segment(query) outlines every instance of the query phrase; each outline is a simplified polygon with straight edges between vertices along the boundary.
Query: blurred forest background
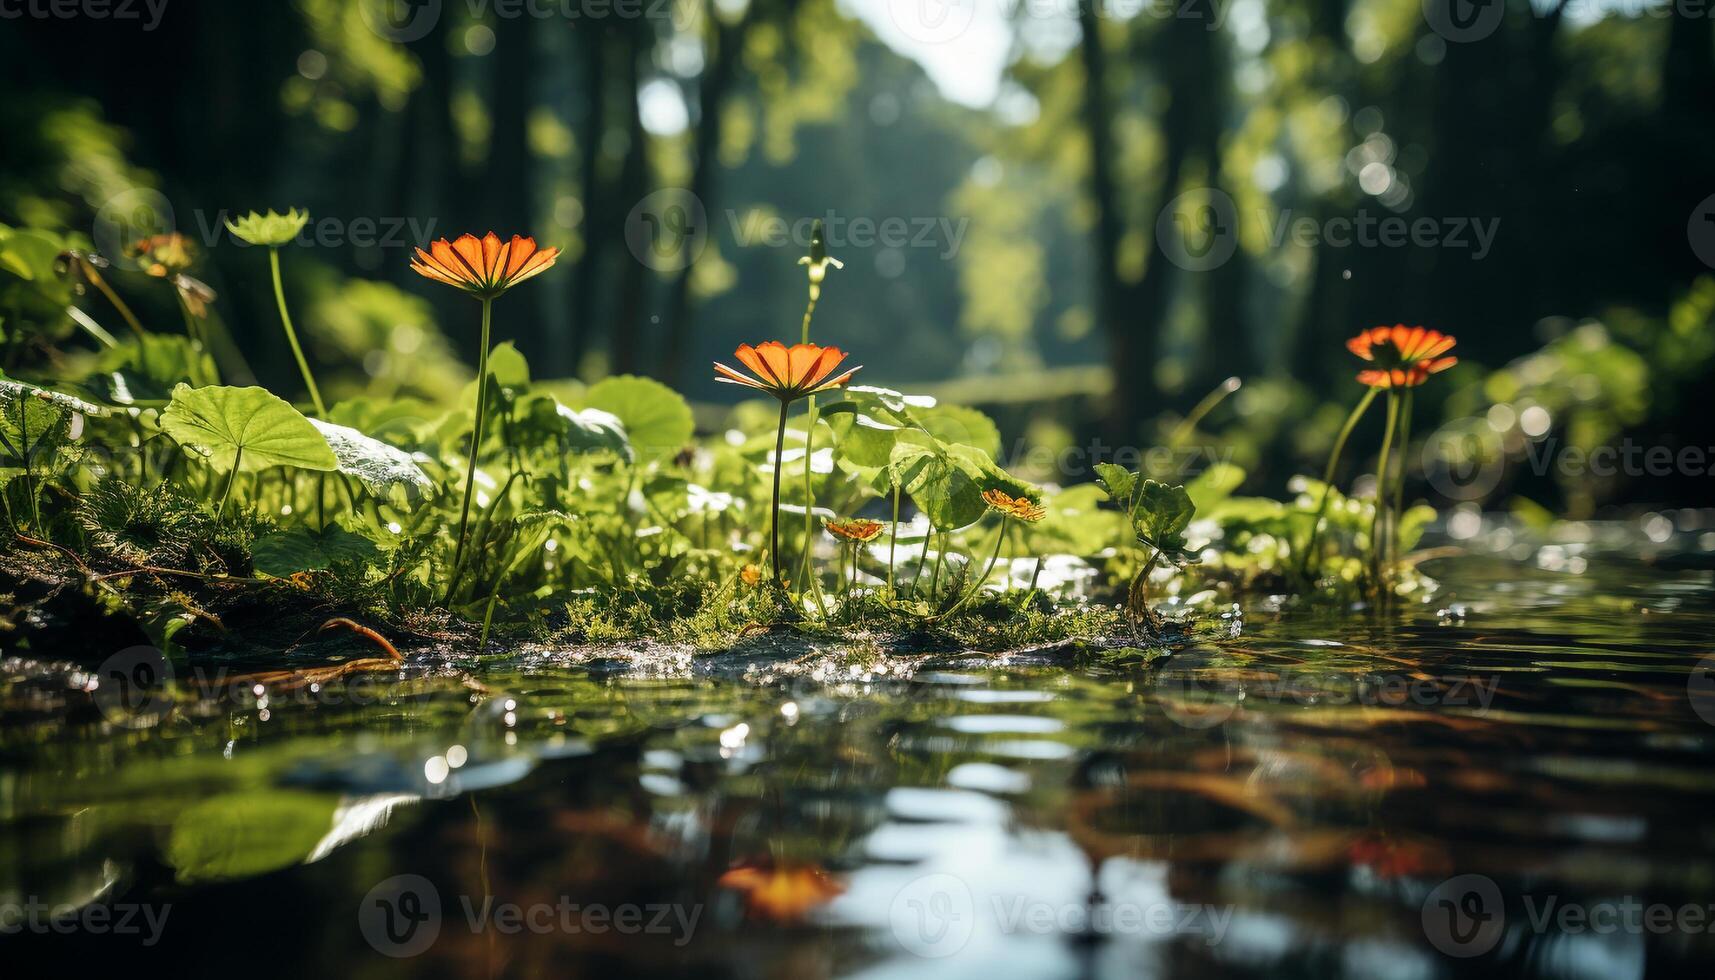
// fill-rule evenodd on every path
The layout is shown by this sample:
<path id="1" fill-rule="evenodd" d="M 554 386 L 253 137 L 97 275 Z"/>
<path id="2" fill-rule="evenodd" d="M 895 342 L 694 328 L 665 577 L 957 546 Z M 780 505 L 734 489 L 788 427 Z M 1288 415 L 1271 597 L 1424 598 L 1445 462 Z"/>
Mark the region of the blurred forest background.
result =
<path id="1" fill-rule="evenodd" d="M 1010 0 L 426 0 L 169 0 L 152 30 L 135 18 L 0 18 L 0 223 L 50 231 L 77 245 L 100 237 L 101 217 L 153 188 L 204 251 L 199 270 L 236 345 L 228 375 L 299 396 L 259 251 L 238 248 L 217 224 L 222 214 L 305 205 L 329 233 L 286 254 L 295 307 L 319 375 L 338 398 L 364 391 L 449 399 L 469 375 L 476 339 L 474 305 L 409 273 L 409 246 L 471 230 L 528 233 L 567 252 L 556 270 L 496 308 L 496 338 L 515 340 L 539 377 L 660 376 L 705 403 L 730 403 L 707 368 L 741 341 L 796 338 L 804 294 L 803 241 L 764 234 L 767 219 L 834 218 L 830 253 L 846 262 L 824 292 L 814 338 L 853 350 L 868 382 L 953 396 L 995 415 L 1019 464 L 1075 445 L 1151 445 L 1227 376 L 1247 382 L 1204 421 L 1200 440 L 1248 468 L 1257 489 L 1278 494 L 1292 473 L 1314 472 L 1359 389 L 1343 339 L 1374 323 L 1420 323 L 1458 336 L 1462 365 L 1421 391 L 1419 431 L 1432 452 L 1512 459 L 1503 479 L 1474 498 L 1587 515 L 1612 502 L 1708 503 L 1709 475 L 1571 477 L 1520 464 L 1537 444 L 1715 446 L 1706 397 L 1694 396 L 1715 365 L 1715 23 L 1708 4 L 1401 0 L 1166 0 L 1103 4 Z M 1336 243 L 1329 221 L 1431 218 L 1440 244 Z M 852 220 L 905 220 L 905 243 L 859 241 Z M 1232 238 L 1232 255 L 1204 269 L 1194 238 L 1212 229 Z M 136 299 L 167 330 L 178 317 L 165 291 Z M 1431 444 L 1440 420 L 1464 420 L 1460 439 Z M 1281 234 L 1306 218 L 1318 235 Z"/>

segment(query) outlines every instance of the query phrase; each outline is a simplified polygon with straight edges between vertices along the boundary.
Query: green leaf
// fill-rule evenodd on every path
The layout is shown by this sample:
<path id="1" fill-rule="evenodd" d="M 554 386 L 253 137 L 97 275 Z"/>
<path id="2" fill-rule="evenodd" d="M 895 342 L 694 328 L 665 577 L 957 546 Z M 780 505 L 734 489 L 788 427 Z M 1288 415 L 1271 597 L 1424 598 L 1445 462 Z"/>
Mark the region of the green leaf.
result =
<path id="1" fill-rule="evenodd" d="M 1437 516 L 1437 510 L 1426 504 L 1420 504 L 1409 508 L 1401 516 L 1397 535 L 1401 554 L 1411 551 L 1420 540 L 1426 528 Z"/>
<path id="2" fill-rule="evenodd" d="M 327 441 L 310 421 L 289 404 L 261 388 L 214 386 L 194 389 L 182 383 L 174 388 L 171 402 L 159 419 L 161 428 L 181 444 L 203 456 L 217 471 L 230 471 L 236 463 L 243 472 L 257 472 L 273 466 L 289 466 L 312 471 L 335 471 L 339 464 Z"/>
<path id="3" fill-rule="evenodd" d="M 892 389 L 863 385 L 849 385 L 841 390 L 847 395 L 862 404 L 875 403 L 897 415 L 903 415 L 912 408 L 923 409 L 933 408 L 937 402 L 932 396 L 908 395 Z"/>
<path id="4" fill-rule="evenodd" d="M 332 526 L 319 533 L 306 527 L 296 527 L 272 533 L 257 540 L 252 548 L 253 568 L 262 574 L 283 578 L 302 571 L 332 569 L 336 563 L 368 563 L 380 557 L 380 551 L 371 539 L 338 526 Z"/>
<path id="5" fill-rule="evenodd" d="M 136 338 L 127 338 L 116 348 L 104 353 L 99 363 L 103 376 L 93 380 L 115 404 L 130 405 L 140 401 L 167 401 L 176 383 L 187 382 L 196 387 L 218 384 L 218 375 L 213 359 L 207 352 L 197 349 L 190 339 L 181 335 L 151 334 Z"/>
<path id="6" fill-rule="evenodd" d="M 1002 468 L 988 453 L 977 447 L 960 444 L 953 444 L 943 447 L 947 453 L 977 483 L 979 491 L 1000 490 L 1013 497 L 1024 497 L 1039 503 L 1043 496 L 1041 488 L 1011 475 Z"/>
<path id="7" fill-rule="evenodd" d="M 1001 452 L 1001 436 L 995 423 L 980 411 L 962 406 L 945 404 L 911 413 L 911 418 L 944 443 L 973 446 L 992 457 L 999 457 Z"/>
<path id="8" fill-rule="evenodd" d="M 592 387 L 587 394 L 587 407 L 601 410 L 617 417 L 623 425 L 631 446 L 645 460 L 675 455 L 690 442 L 694 431 L 694 420 L 688 403 L 676 392 L 654 380 L 628 375 L 609 377 Z"/>
<path id="9" fill-rule="evenodd" d="M 64 412 L 100 417 L 108 415 L 110 410 L 75 396 L 0 377 L 0 400 L 10 405 L 28 400 L 34 400 L 48 404 Z"/>
<path id="10" fill-rule="evenodd" d="M 920 433 L 907 433 L 918 438 L 908 440 L 904 435 L 893 451 L 890 465 L 896 483 L 904 489 L 937 530 L 952 530 L 970 525 L 982 517 L 988 508 L 981 496 L 982 489 L 971 475 L 936 439 Z"/>
<path id="11" fill-rule="evenodd" d="M 490 353 L 487 367 L 497 384 L 504 388 L 522 389 L 530 385 L 530 373 L 526 359 L 516 348 L 514 342 L 508 341 L 495 346 Z"/>
<path id="12" fill-rule="evenodd" d="M 1195 506 L 1184 486 L 1171 486 L 1152 480 L 1144 480 L 1138 489 L 1132 512 L 1133 527 L 1141 540 L 1162 552 L 1164 556 L 1171 558 L 1184 552 L 1185 544 L 1183 533 L 1190 523 L 1195 513 Z"/>
<path id="13" fill-rule="evenodd" d="M 1197 510 L 1206 511 L 1227 498 L 1242 485 L 1246 475 L 1243 469 L 1228 463 L 1214 463 L 1187 484 L 1186 490 Z"/>
<path id="14" fill-rule="evenodd" d="M 1040 550 L 1053 550 L 1080 556 L 1094 555 L 1122 539 L 1129 525 L 1128 520 L 1115 511 L 1101 509 L 1098 505 L 1105 492 L 1095 484 L 1082 484 L 1057 493 L 1047 503 L 1047 515 L 1043 522 L 1030 531 L 1032 543 Z"/>
<path id="15" fill-rule="evenodd" d="M 1132 502 L 1136 487 L 1136 475 L 1114 463 L 1099 463 L 1094 466 L 1097 476 L 1097 484 L 1107 493 L 1110 500 L 1122 508 L 1129 514 L 1132 509 Z"/>
<path id="16" fill-rule="evenodd" d="M 310 418 L 310 423 L 322 434 L 337 460 L 339 472 L 357 479 L 374 495 L 385 498 L 398 491 L 406 498 L 413 499 L 433 496 L 437 489 L 410 454 L 352 428 Z"/>
<path id="17" fill-rule="evenodd" d="M 824 416 L 835 434 L 835 448 L 840 458 L 860 467 L 868 469 L 886 466 L 891 458 L 893 448 L 897 443 L 899 433 L 904 427 L 859 411 L 832 413 Z"/>

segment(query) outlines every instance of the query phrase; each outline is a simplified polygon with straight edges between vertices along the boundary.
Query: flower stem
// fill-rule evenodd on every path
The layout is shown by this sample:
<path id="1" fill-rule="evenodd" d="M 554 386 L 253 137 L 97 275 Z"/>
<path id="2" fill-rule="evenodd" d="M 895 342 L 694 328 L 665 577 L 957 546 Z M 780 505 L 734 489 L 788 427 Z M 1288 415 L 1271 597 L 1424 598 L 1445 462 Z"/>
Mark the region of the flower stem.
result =
<path id="1" fill-rule="evenodd" d="M 1157 624 L 1155 616 L 1148 604 L 1148 578 L 1160 556 L 1160 551 L 1152 548 L 1150 556 L 1140 569 L 1128 590 L 1127 605 L 1127 613 L 1134 625 L 1140 620 L 1147 622 L 1153 629 Z"/>
<path id="2" fill-rule="evenodd" d="M 326 418 L 326 409 L 311 373 L 297 337 L 290 317 L 284 295 L 279 256 L 279 248 L 269 248 L 269 253 L 273 285 L 281 319 L 288 340 L 319 418 Z M 485 300 L 485 323 L 487 301 Z"/>
<path id="3" fill-rule="evenodd" d="M 1379 389 L 1371 387 L 1349 415 L 1341 429 L 1332 449 L 1323 477 L 1324 488 L 1312 527 L 1312 532 L 1300 562 L 1300 572 L 1302 576 L 1310 575 L 1321 528 L 1321 522 L 1326 510 L 1332 490 L 1335 471 L 1347 442 L 1356 425 L 1373 401 Z M 1320 573 L 1320 563 L 1316 562 L 1315 572 Z"/>
<path id="4" fill-rule="evenodd" d="M 804 546 L 800 574 L 806 588 L 813 584 L 820 599 L 820 586 L 816 582 L 812 563 L 812 552 L 814 540 L 812 466 L 814 434 L 818 415 L 817 403 L 814 395 L 809 395 L 807 402 L 804 457 Z M 801 327 L 801 343 L 809 344 L 810 325 L 820 296 L 820 286 L 812 281 Z"/>
<path id="5" fill-rule="evenodd" d="M 790 402 L 782 401 L 779 418 L 775 451 L 770 532 L 770 554 L 773 572 L 773 587 L 780 588 L 782 580 L 779 540 L 779 517 L 782 462 L 785 432 Z"/>
<path id="6" fill-rule="evenodd" d="M 1399 411 L 1398 396 L 1390 389 L 1388 395 L 1386 421 L 1377 469 L 1376 492 L 1370 540 L 1372 571 L 1378 598 L 1385 592 L 1384 577 L 1386 562 L 1382 536 L 1389 523 L 1385 519 L 1387 508 L 1387 480 Z"/>
<path id="7" fill-rule="evenodd" d="M 446 600 L 450 603 L 464 552 L 477 463 L 482 443 L 486 408 L 487 368 L 490 338 L 492 299 L 484 297 L 482 301 L 482 317 L 477 385 L 476 411 L 457 540 Z"/>
<path id="8" fill-rule="evenodd" d="M 132 310 L 116 293 L 101 275 L 85 263 L 85 277 L 94 283 L 139 338 L 144 336 L 145 332 Z"/>
<path id="9" fill-rule="evenodd" d="M 232 469 L 229 473 L 222 495 L 218 511 L 219 516 L 224 518 L 229 500 L 241 466 L 243 446 L 239 445 L 236 451 Z"/>
<path id="10" fill-rule="evenodd" d="M 1412 407 L 1412 389 L 1406 388 L 1401 396 L 1401 408 L 1399 424 L 1399 459 L 1396 478 L 1392 521 L 1390 525 L 1389 548 L 1392 561 L 1398 562 L 1399 523 L 1403 515 L 1403 505 L 1406 470 L 1409 451 Z"/>
<path id="11" fill-rule="evenodd" d="M 1230 377 L 1204 397 L 1184 418 L 1174 431 L 1168 442 L 1168 449 L 1177 449 L 1189 435 L 1195 432 L 1197 425 L 1227 397 L 1241 387 L 1242 381 L 1237 377 Z"/>
<path id="12" fill-rule="evenodd" d="M 926 531 L 924 540 L 920 549 L 919 559 L 914 569 L 912 584 L 912 594 L 914 598 L 919 594 L 919 588 L 929 548 L 929 544 L 933 534 L 933 528 Z"/>
<path id="13" fill-rule="evenodd" d="M 937 547 L 937 558 L 933 571 L 929 599 L 931 603 L 935 602 L 938 593 L 940 573 L 944 562 L 946 546 L 946 533 L 942 532 L 940 536 L 940 542 Z"/>
<path id="14" fill-rule="evenodd" d="M 950 617 L 970 601 L 980 590 L 989 577 L 998 559 L 1003 544 L 1007 537 L 1007 518 L 1002 517 L 1000 526 L 997 531 L 994 549 L 983 573 L 965 593 L 955 605 L 937 618 Z"/>
<path id="15" fill-rule="evenodd" d="M 191 338 L 199 348 L 207 352 L 212 356 L 213 351 L 202 330 L 200 320 L 194 315 L 185 301 L 184 296 L 175 289 L 175 294 L 186 328 L 187 336 Z"/>
<path id="16" fill-rule="evenodd" d="M 892 525 L 890 541 L 888 564 L 888 590 L 890 599 L 897 598 L 895 587 L 895 557 L 896 553 L 900 506 L 901 488 L 896 484 L 893 489 Z"/>

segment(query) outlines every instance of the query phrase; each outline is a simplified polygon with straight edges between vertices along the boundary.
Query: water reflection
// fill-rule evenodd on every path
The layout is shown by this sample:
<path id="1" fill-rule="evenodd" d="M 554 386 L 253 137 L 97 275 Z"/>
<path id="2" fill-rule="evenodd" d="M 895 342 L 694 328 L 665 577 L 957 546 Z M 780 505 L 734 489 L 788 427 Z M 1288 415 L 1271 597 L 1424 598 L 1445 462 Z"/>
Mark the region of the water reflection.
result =
<path id="1" fill-rule="evenodd" d="M 0 909 L 172 906 L 146 962 L 138 936 L 31 928 L 19 911 L 3 941 L 22 959 L 75 956 L 91 970 L 160 962 L 194 975 L 222 965 L 260 974 L 423 975 L 1065 976 L 1212 975 L 1438 977 L 1474 971 L 1564 978 L 1679 973 L 1715 954 L 1715 810 L 1715 664 L 1699 668 L 1715 626 L 1708 562 L 1603 549 L 1595 532 L 1543 560 L 1481 555 L 1437 560 L 1443 593 L 1391 623 L 1254 605 L 1238 639 L 1185 646 L 1163 662 L 1074 665 L 1032 657 L 823 665 L 792 675 L 759 663 L 747 678 L 713 676 L 700 664 L 633 678 L 618 665 L 521 660 L 473 676 L 423 663 L 370 680 L 361 699 L 251 693 L 181 704 L 147 728 L 116 726 L 94 709 L 75 672 L 9 661 L 0 702 Z M 418 950 L 388 938 L 433 920 L 434 936 Z"/>

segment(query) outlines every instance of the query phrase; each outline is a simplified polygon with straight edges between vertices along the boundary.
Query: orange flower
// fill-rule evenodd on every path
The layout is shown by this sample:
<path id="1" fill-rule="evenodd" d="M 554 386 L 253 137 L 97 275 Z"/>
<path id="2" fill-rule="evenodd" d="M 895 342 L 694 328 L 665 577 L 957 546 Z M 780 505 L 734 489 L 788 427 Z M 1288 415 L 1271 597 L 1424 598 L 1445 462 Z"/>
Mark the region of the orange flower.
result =
<path id="1" fill-rule="evenodd" d="M 755 346 L 740 344 L 734 355 L 752 373 L 747 375 L 718 362 L 714 364 L 718 381 L 747 386 L 773 395 L 784 403 L 844 385 L 861 367 L 855 367 L 832 379 L 827 380 L 848 355 L 837 348 L 805 343 L 787 347 L 774 340 Z"/>
<path id="2" fill-rule="evenodd" d="M 190 240 L 181 233 L 173 232 L 145 237 L 134 243 L 125 250 L 128 256 L 138 261 L 142 271 L 155 278 L 169 278 L 187 270 L 194 262 L 196 251 Z"/>
<path id="3" fill-rule="evenodd" d="M 1038 522 L 1046 516 L 1046 509 L 1024 497 L 1015 498 L 997 488 L 982 492 L 982 496 L 990 508 L 1006 516 L 1030 523 Z"/>
<path id="4" fill-rule="evenodd" d="M 1356 376 L 1360 383 L 1377 388 L 1414 387 L 1423 384 L 1430 375 L 1446 370 L 1457 363 L 1457 357 L 1443 356 L 1455 346 L 1455 338 L 1427 328 L 1396 325 L 1392 327 L 1379 326 L 1364 331 L 1347 342 L 1348 349 L 1359 358 L 1379 364 L 1378 368 L 1363 370 Z"/>
<path id="5" fill-rule="evenodd" d="M 864 519 L 853 519 L 851 520 L 825 520 L 824 524 L 829 533 L 839 538 L 859 542 L 869 542 L 880 534 L 885 525 L 876 521 Z"/>
<path id="6" fill-rule="evenodd" d="M 820 868 L 810 864 L 778 864 L 771 862 L 750 862 L 735 867 L 724 873 L 718 881 L 718 886 L 742 893 L 750 916 L 782 922 L 797 922 L 811 910 L 844 893 L 846 888 Z"/>
<path id="7" fill-rule="evenodd" d="M 747 587 L 756 588 L 763 580 L 763 571 L 754 564 L 745 564 L 740 572 L 740 578 Z"/>
<path id="8" fill-rule="evenodd" d="M 451 243 L 444 239 L 432 243 L 428 252 L 418 248 L 411 264 L 413 270 L 430 279 L 460 288 L 480 298 L 493 299 L 512 287 L 552 267 L 559 253 L 557 248 L 540 249 L 533 238 L 514 235 L 509 242 L 504 242 L 492 231 L 481 239 L 467 233 Z"/>

